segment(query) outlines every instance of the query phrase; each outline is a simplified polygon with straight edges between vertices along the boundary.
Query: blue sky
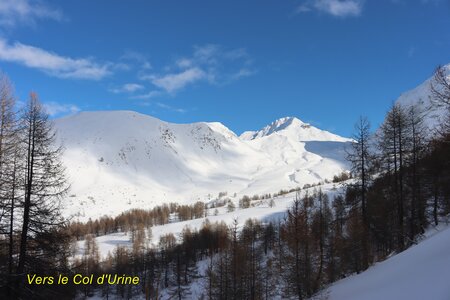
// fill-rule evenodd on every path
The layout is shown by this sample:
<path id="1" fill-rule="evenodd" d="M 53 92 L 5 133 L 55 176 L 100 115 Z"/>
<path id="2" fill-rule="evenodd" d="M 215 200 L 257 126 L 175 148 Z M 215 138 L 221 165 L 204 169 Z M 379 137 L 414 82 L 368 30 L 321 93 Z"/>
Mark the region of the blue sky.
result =
<path id="1" fill-rule="evenodd" d="M 382 119 L 389 106 L 401 93 L 416 86 L 430 76 L 437 65 L 450 63 L 450 3 L 445 0 L 341 0 L 175 1 L 137 1 L 102 0 L 64 1 L 0 0 L 0 68 L 13 81 L 18 99 L 24 102 L 30 90 L 36 90 L 54 118 L 80 111 L 128 109 L 148 114 L 170 122 L 220 121 L 238 134 L 246 130 L 255 130 L 282 116 L 295 116 L 306 122 L 348 137 L 359 114 L 367 115 L 375 128 Z"/>

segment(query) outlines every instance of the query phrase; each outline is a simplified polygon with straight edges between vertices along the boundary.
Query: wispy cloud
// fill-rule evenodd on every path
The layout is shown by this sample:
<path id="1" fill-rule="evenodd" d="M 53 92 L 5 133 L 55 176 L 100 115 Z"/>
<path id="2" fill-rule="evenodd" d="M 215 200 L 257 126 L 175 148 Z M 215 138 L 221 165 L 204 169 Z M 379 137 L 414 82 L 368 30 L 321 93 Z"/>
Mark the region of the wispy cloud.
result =
<path id="1" fill-rule="evenodd" d="M 309 3 L 304 3 L 298 6 L 297 7 L 295 11 L 297 13 L 302 13 L 309 12 L 313 9 L 312 8 Z"/>
<path id="2" fill-rule="evenodd" d="M 132 99 L 140 99 L 142 100 L 154 98 L 161 95 L 162 94 L 161 91 L 150 91 L 150 92 L 142 94 L 135 95 L 130 97 Z"/>
<path id="3" fill-rule="evenodd" d="M 208 44 L 201 46 L 194 46 L 192 55 L 179 57 L 170 64 L 165 67 L 161 73 L 152 73 L 140 74 L 139 79 L 149 81 L 152 85 L 161 90 L 172 95 L 188 86 L 199 82 L 203 82 L 211 84 L 222 84 L 253 75 L 256 72 L 251 69 L 252 60 L 244 48 L 225 50 L 221 46 L 213 44 Z"/>
<path id="4" fill-rule="evenodd" d="M 83 79 L 98 80 L 110 75 L 114 64 L 108 63 L 100 63 L 96 62 L 91 58 L 73 58 L 62 56 L 52 52 L 47 51 L 43 49 L 17 42 L 10 44 L 5 40 L 0 38 L 0 60 L 9 62 L 18 63 L 22 65 L 40 70 L 50 75 L 62 78 Z"/>
<path id="5" fill-rule="evenodd" d="M 121 57 L 120 59 L 122 60 L 135 62 L 139 63 L 139 68 L 146 70 L 148 70 L 152 69 L 152 66 L 145 55 L 141 53 L 131 50 L 127 50 Z"/>
<path id="6" fill-rule="evenodd" d="M 165 90 L 165 91 L 169 93 L 173 93 L 183 88 L 187 85 L 206 78 L 207 74 L 201 69 L 197 67 L 193 67 L 182 71 L 178 73 L 167 74 L 162 76 L 152 76 L 151 81 L 154 85 Z"/>
<path id="7" fill-rule="evenodd" d="M 254 70 L 253 70 L 246 68 L 241 68 L 239 71 L 233 74 L 232 73 L 231 79 L 233 80 L 237 80 L 241 78 L 248 77 L 253 75 L 257 72 Z"/>
<path id="8" fill-rule="evenodd" d="M 62 104 L 55 102 L 46 102 L 45 104 L 44 102 L 44 107 L 48 114 L 53 117 L 66 114 L 72 114 L 76 113 L 80 111 L 79 107 L 73 104 Z"/>
<path id="9" fill-rule="evenodd" d="M 328 14 L 337 17 L 345 18 L 346 17 L 356 17 L 361 15 L 365 0 L 308 0 L 297 7 L 296 13 L 304 13 L 312 11 L 316 11 Z"/>
<path id="10" fill-rule="evenodd" d="M 35 0 L 0 0 L 0 25 L 5 26 L 13 27 L 17 25 L 22 24 L 33 25 L 39 19 L 50 19 L 60 21 L 64 19 L 63 13 L 58 9 L 53 8 L 47 5 L 43 1 Z"/>
<path id="11" fill-rule="evenodd" d="M 173 107 L 163 103 L 157 102 L 156 105 L 161 108 L 180 113 L 186 113 L 187 111 L 186 109 Z"/>
<path id="12" fill-rule="evenodd" d="M 134 83 L 127 83 L 117 88 L 113 88 L 109 90 L 111 92 L 116 94 L 123 93 L 131 93 L 144 89 L 144 86 L 140 84 Z"/>
<path id="13" fill-rule="evenodd" d="M 193 61 L 191 59 L 185 58 L 181 58 L 176 61 L 176 65 L 180 68 L 188 68 L 192 66 L 193 65 Z"/>

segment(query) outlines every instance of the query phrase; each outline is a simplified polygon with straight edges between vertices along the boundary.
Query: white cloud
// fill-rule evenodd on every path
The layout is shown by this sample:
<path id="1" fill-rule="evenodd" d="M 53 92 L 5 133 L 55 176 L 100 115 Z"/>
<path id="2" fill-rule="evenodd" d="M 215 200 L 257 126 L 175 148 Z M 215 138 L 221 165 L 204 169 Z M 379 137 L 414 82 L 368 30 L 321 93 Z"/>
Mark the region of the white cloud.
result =
<path id="1" fill-rule="evenodd" d="M 116 63 L 110 66 L 115 70 L 120 71 L 130 71 L 132 67 L 128 64 L 120 62 L 118 63 Z"/>
<path id="2" fill-rule="evenodd" d="M 140 80 L 151 82 L 154 86 L 169 94 L 173 94 L 191 84 L 202 81 L 211 84 L 225 84 L 235 80 L 253 75 L 255 73 L 250 67 L 253 62 L 244 48 L 240 48 L 229 50 L 225 50 L 218 45 L 212 44 L 207 44 L 203 46 L 194 46 L 192 54 L 188 56 L 179 57 L 170 64 L 163 68 L 163 72 L 159 74 L 155 73 L 137 74 Z"/>
<path id="3" fill-rule="evenodd" d="M 193 59 L 200 63 L 213 64 L 217 62 L 217 59 L 220 54 L 219 53 L 220 50 L 218 45 L 210 44 L 206 44 L 208 45 L 200 46 L 194 46 L 194 50 Z"/>
<path id="4" fill-rule="evenodd" d="M 245 48 L 239 48 L 233 50 L 227 51 L 223 53 L 224 58 L 231 60 L 234 60 L 243 59 L 247 61 L 249 61 L 249 56 Z"/>
<path id="5" fill-rule="evenodd" d="M 134 83 L 127 83 L 118 88 L 109 89 L 111 90 L 109 91 L 116 94 L 123 93 L 131 93 L 144 89 L 144 86 Z"/>
<path id="6" fill-rule="evenodd" d="M 232 73 L 231 79 L 233 80 L 237 80 L 244 77 L 248 77 L 256 73 L 254 70 L 251 70 L 246 68 L 242 68 L 237 72 L 233 74 Z"/>
<path id="7" fill-rule="evenodd" d="M 151 64 L 148 60 L 146 56 L 138 52 L 130 50 L 127 50 L 121 57 L 122 60 L 133 61 L 139 63 L 139 68 L 147 70 L 153 69 Z"/>
<path id="8" fill-rule="evenodd" d="M 355 17 L 361 15 L 364 3 L 364 0 L 309 0 L 297 7 L 296 12 L 299 13 L 303 13 L 308 12 L 314 10 L 334 16 L 339 17 Z"/>
<path id="9" fill-rule="evenodd" d="M 192 66 L 193 65 L 193 61 L 190 59 L 185 58 L 181 58 L 176 61 L 176 65 L 180 68 L 188 68 Z"/>
<path id="10" fill-rule="evenodd" d="M 186 109 L 173 107 L 163 103 L 157 102 L 156 105 L 162 108 L 172 111 L 180 113 L 186 113 L 187 111 Z"/>
<path id="11" fill-rule="evenodd" d="M 73 58 L 61 56 L 55 53 L 50 52 L 43 49 L 19 43 L 10 44 L 5 40 L 0 38 L 0 60 L 22 64 L 28 67 L 38 69 L 54 76 L 62 78 L 84 79 L 99 80 L 111 74 L 111 67 L 114 66 L 110 63 L 106 63 L 102 64 L 94 62 L 91 58 Z"/>
<path id="12" fill-rule="evenodd" d="M 148 99 L 156 97 L 161 95 L 161 92 L 159 91 L 150 91 L 150 92 L 143 94 L 141 94 L 130 97 L 132 99 Z"/>
<path id="13" fill-rule="evenodd" d="M 0 0 L 0 25 L 13 27 L 19 24 L 33 24 L 39 19 L 51 19 L 59 21 L 65 19 L 61 11 L 50 7 L 41 1 L 37 0 L 34 1 L 30 0 Z"/>
<path id="14" fill-rule="evenodd" d="M 55 116 L 65 114 L 72 114 L 76 113 L 80 111 L 80 109 L 78 106 L 71 104 L 62 104 L 55 102 L 48 102 L 43 104 L 45 109 L 50 116 Z"/>
<path id="15" fill-rule="evenodd" d="M 140 90 L 144 88 L 142 85 L 133 83 L 128 83 L 130 84 L 126 84 L 122 87 L 124 91 L 129 92 L 134 92 Z"/>
<path id="16" fill-rule="evenodd" d="M 162 76 L 155 76 L 151 77 L 151 82 L 156 86 L 163 89 L 169 93 L 173 93 L 183 88 L 187 85 L 206 78 L 207 74 L 201 69 L 197 67 L 195 67 L 182 71 L 178 73 L 167 74 Z"/>

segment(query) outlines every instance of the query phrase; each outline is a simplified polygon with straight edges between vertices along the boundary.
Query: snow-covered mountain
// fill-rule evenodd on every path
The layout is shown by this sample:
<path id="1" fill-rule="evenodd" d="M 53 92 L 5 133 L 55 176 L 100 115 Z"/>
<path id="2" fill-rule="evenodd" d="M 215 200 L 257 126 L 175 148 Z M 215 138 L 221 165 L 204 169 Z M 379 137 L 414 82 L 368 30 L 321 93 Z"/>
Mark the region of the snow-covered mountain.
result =
<path id="1" fill-rule="evenodd" d="M 432 98 L 431 85 L 434 84 L 439 90 L 439 85 L 434 81 L 434 77 L 432 76 L 415 88 L 404 93 L 398 98 L 396 102 L 404 106 L 409 107 L 416 104 L 420 111 L 424 113 L 424 123 L 430 128 L 434 128 L 441 123 L 445 113 L 445 110 L 432 105 Z M 450 64 L 443 66 L 443 67 L 448 80 L 450 80 Z"/>
<path id="2" fill-rule="evenodd" d="M 59 139 L 65 147 L 63 158 L 72 187 L 68 198 L 66 215 L 77 214 L 83 219 L 105 215 L 115 215 L 127 209 L 138 207 L 147 208 L 166 202 L 190 202 L 209 199 L 222 192 L 237 196 L 270 193 L 332 178 L 347 168 L 344 149 L 350 140 L 316 128 L 293 117 L 280 119 L 259 131 L 238 136 L 220 123 L 171 124 L 141 113 L 127 111 L 104 111 L 100 112 L 84 112 L 55 121 Z"/>
<path id="3" fill-rule="evenodd" d="M 259 138 L 267 137 L 273 135 L 280 135 L 291 138 L 297 141 L 307 142 L 308 141 L 330 141 L 345 142 L 349 140 L 347 139 L 323 130 L 314 127 L 307 123 L 305 123 L 294 117 L 284 117 L 275 121 L 258 131 L 246 131 L 239 137 L 243 140 L 255 140 Z"/>

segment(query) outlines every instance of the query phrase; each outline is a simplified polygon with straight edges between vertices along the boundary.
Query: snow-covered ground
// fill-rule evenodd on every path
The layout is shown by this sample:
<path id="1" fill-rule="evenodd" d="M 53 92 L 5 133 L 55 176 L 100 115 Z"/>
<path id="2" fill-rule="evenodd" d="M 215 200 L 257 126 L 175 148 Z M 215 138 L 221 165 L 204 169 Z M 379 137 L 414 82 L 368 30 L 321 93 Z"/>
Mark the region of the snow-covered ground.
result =
<path id="1" fill-rule="evenodd" d="M 322 293 L 320 297 L 330 300 L 396 300 L 400 299 L 415 300 L 422 300 L 426 299 L 439 300 L 450 300 L 450 227 L 445 227 L 440 230 L 436 229 L 432 229 L 428 232 L 428 236 L 425 240 L 401 253 L 397 254 L 382 262 L 378 263 L 363 273 L 338 281 Z"/>
<path id="2" fill-rule="evenodd" d="M 274 206 L 270 208 L 269 200 L 265 200 L 251 201 L 258 204 L 257 206 L 244 209 L 239 209 L 237 203 L 235 211 L 231 212 L 227 212 L 227 208 L 223 207 L 217 208 L 218 214 L 214 216 L 214 208 L 208 210 L 209 216 L 202 218 L 180 222 L 177 222 L 151 227 L 151 240 L 146 241 L 152 245 L 157 246 L 161 236 L 170 233 L 174 234 L 177 237 L 187 225 L 192 229 L 200 229 L 207 218 L 212 223 L 224 221 L 227 225 L 231 225 L 237 218 L 238 226 L 242 227 L 247 219 L 256 219 L 263 222 L 270 221 L 275 221 L 283 218 L 295 198 L 295 191 L 288 194 L 274 198 Z M 106 258 L 108 252 L 112 252 L 117 246 L 132 247 L 131 239 L 131 235 L 126 233 L 115 233 L 97 237 L 96 241 L 99 247 L 99 251 L 102 258 Z M 322 185 L 316 189 L 321 188 L 324 193 L 326 193 L 331 202 L 335 195 L 343 192 L 342 185 L 330 183 Z M 84 241 L 77 242 L 77 256 L 83 255 L 84 251 Z M 300 192 L 300 197 L 307 191 L 311 194 L 315 188 L 310 188 Z"/>
<path id="3" fill-rule="evenodd" d="M 351 276 L 335 283 L 314 297 L 315 300 L 380 300 L 396 300 L 400 299 L 415 300 L 431 299 L 436 300 L 450 300 L 450 226 L 441 226 L 429 230 L 422 241 L 418 244 L 371 267 L 363 273 Z M 275 207 L 270 207 L 264 202 L 259 206 L 243 209 L 237 209 L 233 212 L 226 212 L 226 208 L 219 208 L 218 216 L 208 216 L 208 220 L 212 222 L 224 222 L 231 225 L 236 217 L 241 227 L 248 218 L 253 218 L 261 220 L 276 220 L 282 218 L 295 197 L 294 192 L 280 197 L 275 198 Z M 185 226 L 198 229 L 205 222 L 206 218 L 191 220 L 152 227 L 152 239 L 148 242 L 156 247 L 160 236 L 168 233 L 179 234 Z M 131 248 L 131 236 L 124 233 L 115 233 L 96 238 L 101 255 L 103 259 L 119 245 Z M 324 192 L 329 195 L 330 199 L 343 191 L 342 187 L 336 187 L 333 183 L 320 186 Z M 201 295 L 203 279 L 199 277 L 189 289 L 196 295 Z M 84 241 L 79 241 L 77 255 L 81 256 L 84 251 Z M 199 264 L 200 275 L 208 262 L 204 261 Z"/>
<path id="4" fill-rule="evenodd" d="M 256 219 L 264 222 L 282 220 L 296 196 L 296 192 L 292 192 L 281 196 L 273 197 L 274 205 L 269 205 L 271 199 L 257 200 L 251 202 L 256 206 L 244 209 L 238 209 L 237 198 L 235 203 L 236 207 L 235 211 L 227 212 L 227 207 L 221 207 L 217 208 L 217 215 L 214 215 L 215 208 L 208 209 L 209 216 L 202 218 L 180 222 L 176 222 L 158 226 L 151 227 L 151 238 L 145 241 L 150 246 L 157 247 L 161 236 L 170 233 L 174 234 L 176 237 L 180 237 L 182 230 L 187 226 L 192 229 L 200 229 L 206 220 L 210 222 L 224 222 L 228 225 L 232 225 L 235 219 L 238 221 L 238 227 L 242 227 L 247 219 Z M 108 255 L 108 253 L 112 253 L 117 246 L 132 249 L 131 234 L 119 232 L 97 237 L 95 239 L 98 246 L 101 259 L 105 259 Z M 200 277 L 195 279 L 189 286 L 189 299 L 200 299 L 203 294 L 207 283 L 205 275 L 209 260 L 206 259 L 197 263 L 198 270 Z M 331 201 L 338 195 L 343 193 L 343 184 L 337 183 L 330 183 L 306 189 L 300 191 L 299 196 L 301 197 L 306 193 L 312 193 L 320 188 L 327 195 Z M 84 253 L 85 241 L 77 241 L 76 257 L 81 258 Z M 161 290 L 161 299 L 172 299 L 169 294 L 170 289 Z M 88 299 L 102 299 L 101 295 L 96 295 Z M 135 299 L 144 299 L 144 295 L 138 295 Z M 272 298 L 277 300 L 282 299 L 281 296 Z"/>

